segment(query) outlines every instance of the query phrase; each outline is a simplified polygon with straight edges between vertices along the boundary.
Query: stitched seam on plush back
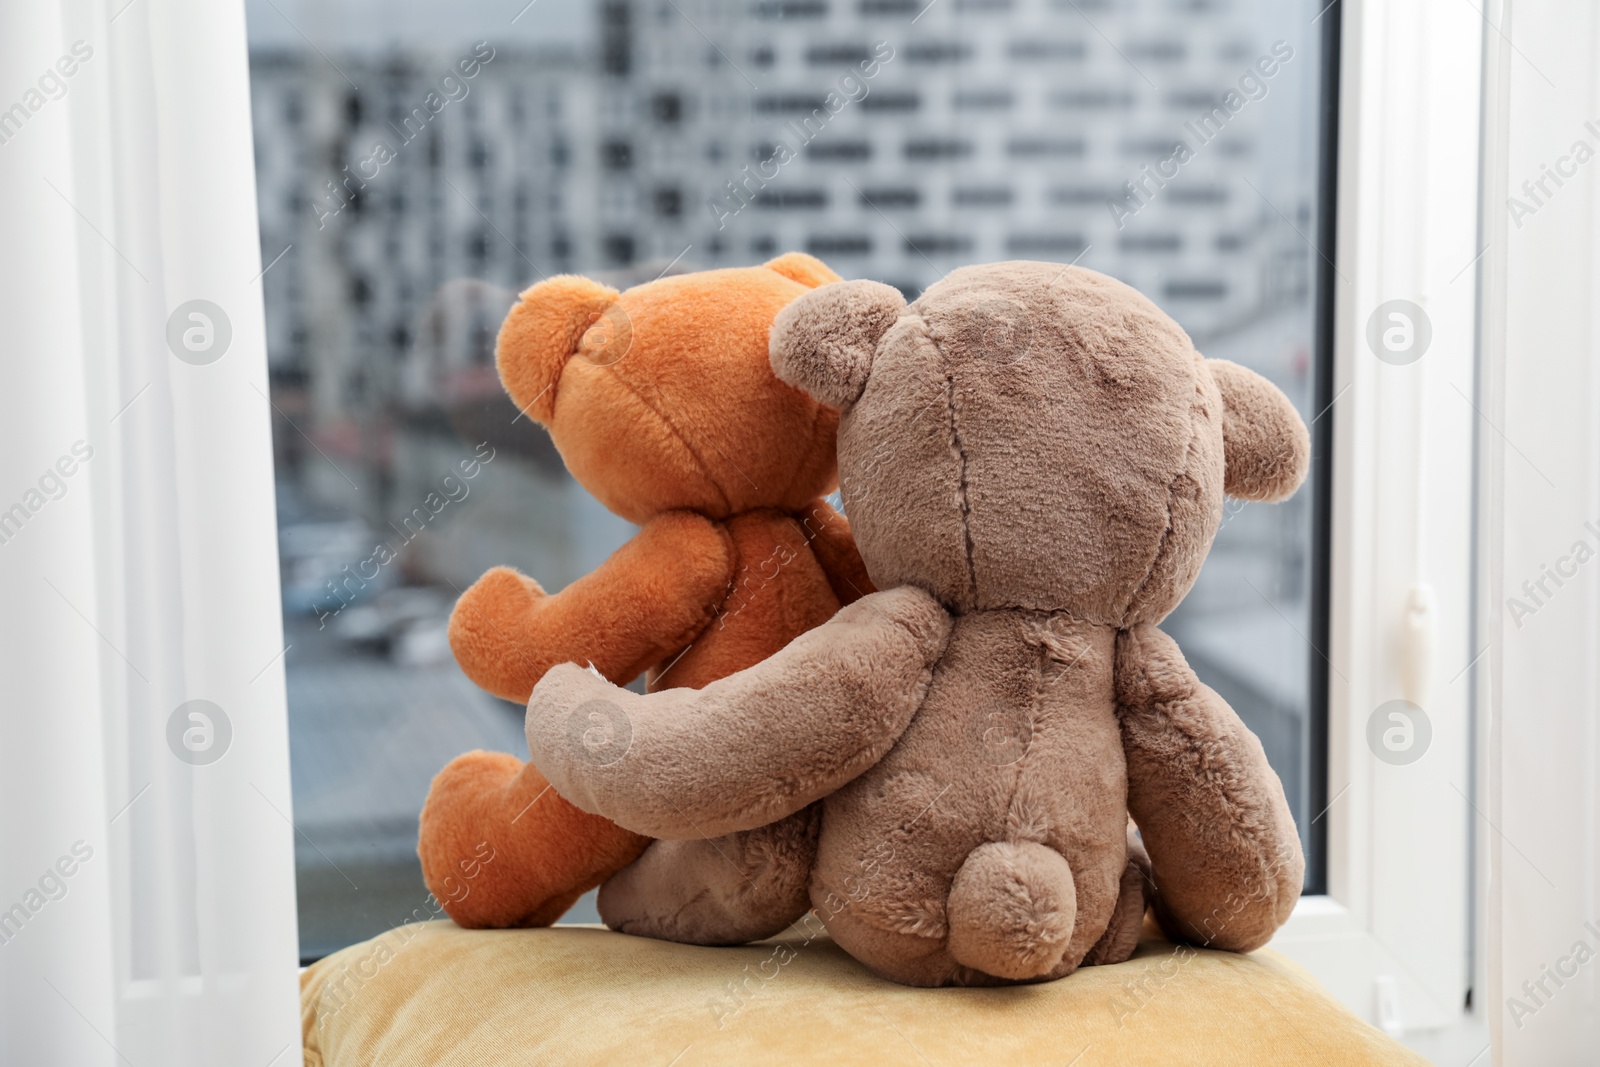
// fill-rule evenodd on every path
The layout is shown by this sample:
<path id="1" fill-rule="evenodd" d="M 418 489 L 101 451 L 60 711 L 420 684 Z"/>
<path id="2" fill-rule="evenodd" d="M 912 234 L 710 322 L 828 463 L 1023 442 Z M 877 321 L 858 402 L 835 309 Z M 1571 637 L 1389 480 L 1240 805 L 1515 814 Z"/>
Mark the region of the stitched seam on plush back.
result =
<path id="1" fill-rule="evenodd" d="M 954 364 L 927 326 L 925 321 L 919 319 L 923 334 L 943 360 L 951 444 L 951 448 L 958 462 L 958 484 L 960 492 L 960 513 L 970 594 L 969 607 L 974 610 L 979 607 L 975 563 L 975 548 L 971 526 L 968 455 L 963 444 L 959 428 Z"/>
<path id="2" fill-rule="evenodd" d="M 1146 572 L 1129 597 L 1121 613 L 1119 628 L 1125 627 L 1129 616 L 1139 604 L 1141 597 L 1155 576 L 1166 556 L 1174 529 L 1174 499 L 1176 488 L 1183 480 L 1192 478 L 1191 468 L 1201 427 L 1195 416 L 1196 409 L 1201 401 L 1202 384 L 1197 375 L 1189 408 L 1190 434 L 1184 450 L 1183 464 L 1168 481 L 1165 500 L 1166 523 Z"/>

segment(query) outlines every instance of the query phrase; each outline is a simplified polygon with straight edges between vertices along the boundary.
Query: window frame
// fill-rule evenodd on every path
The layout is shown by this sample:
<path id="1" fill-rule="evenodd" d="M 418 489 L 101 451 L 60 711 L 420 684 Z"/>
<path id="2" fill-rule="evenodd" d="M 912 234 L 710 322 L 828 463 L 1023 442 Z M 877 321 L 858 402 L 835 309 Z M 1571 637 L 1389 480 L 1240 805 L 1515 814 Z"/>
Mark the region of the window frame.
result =
<path id="1" fill-rule="evenodd" d="M 1486 946 L 1480 965 L 1496 1063 L 1585 1062 L 1600 1039 L 1593 975 L 1584 967 L 1574 992 L 1534 1000 L 1523 986 L 1563 975 L 1575 952 L 1573 931 L 1600 912 L 1595 862 L 1600 849 L 1596 787 L 1600 745 L 1595 728 L 1600 697 L 1600 593 L 1585 566 L 1573 590 L 1527 592 L 1546 571 L 1564 575 L 1573 535 L 1600 513 L 1600 329 L 1591 296 L 1600 267 L 1600 189 L 1586 166 L 1557 198 L 1530 197 L 1522 182 L 1538 187 L 1545 167 L 1560 175 L 1571 132 L 1600 106 L 1592 58 L 1600 43 L 1600 18 L 1590 9 L 1577 18 L 1554 4 L 1528 4 L 1485 9 L 1497 20 L 1486 50 L 1485 211 L 1488 251 L 1485 257 L 1483 408 L 1505 433 L 1483 435 L 1480 520 L 1484 545 L 1480 603 L 1492 647 L 1484 681 L 1482 742 L 1485 814 L 1495 829 L 1480 832 L 1480 863 L 1493 875 L 1480 922 Z"/>
<path id="2" fill-rule="evenodd" d="M 1484 23 L 1473 5 L 1382 0 L 1335 0 L 1320 18 L 1339 20 L 1325 30 L 1324 63 L 1337 77 L 1336 129 L 1324 138 L 1324 179 L 1336 182 L 1319 237 L 1335 253 L 1324 260 L 1322 373 L 1331 374 L 1332 398 L 1313 426 L 1320 473 L 1318 534 L 1327 537 L 1326 629 L 1317 660 L 1326 679 L 1326 778 L 1312 839 L 1325 847 L 1326 892 L 1304 897 L 1271 946 L 1305 966 L 1359 1016 L 1396 1036 L 1461 1027 L 1470 999 L 1476 942 L 1474 921 L 1475 713 L 1478 670 L 1473 581 L 1477 413 L 1480 124 Z M 1403 697 L 1424 706 L 1433 728 L 1429 749 L 1415 764 L 1389 767 L 1367 751 L 1367 718 L 1384 701 Z M 1367 321 L 1379 304 L 1398 297 L 1422 304 L 1432 325 L 1432 345 L 1406 367 L 1382 363 L 1366 346 Z"/>

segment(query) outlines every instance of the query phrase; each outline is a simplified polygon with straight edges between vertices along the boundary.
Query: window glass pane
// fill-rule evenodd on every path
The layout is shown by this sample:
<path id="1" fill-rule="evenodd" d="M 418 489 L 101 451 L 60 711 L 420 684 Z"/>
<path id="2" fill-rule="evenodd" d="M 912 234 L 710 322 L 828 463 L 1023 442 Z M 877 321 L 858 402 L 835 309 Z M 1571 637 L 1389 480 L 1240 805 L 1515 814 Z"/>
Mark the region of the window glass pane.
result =
<path id="1" fill-rule="evenodd" d="M 428 901 L 415 858 L 416 817 L 433 772 L 474 746 L 524 754 L 520 709 L 478 692 L 452 664 L 444 627 L 454 597 L 491 565 L 512 564 L 554 591 L 592 568 L 633 533 L 571 480 L 543 430 L 517 415 L 493 368 L 494 333 L 518 290 L 543 276 L 580 271 L 622 286 L 672 271 L 749 264 L 795 248 L 820 256 L 846 277 L 877 277 L 914 295 L 958 265 L 1018 257 L 1080 264 L 1128 280 L 1174 314 L 1205 354 L 1246 363 L 1282 386 L 1309 422 L 1316 414 L 1321 4 L 1291 0 L 561 0 L 398 5 L 371 0 L 248 0 L 255 129 L 279 499 L 303 953 L 316 956 L 414 917 Z M 1312 817 L 1315 636 L 1312 485 L 1283 506 L 1230 504 L 1198 586 L 1167 624 L 1196 668 L 1260 734 L 1305 833 Z"/>

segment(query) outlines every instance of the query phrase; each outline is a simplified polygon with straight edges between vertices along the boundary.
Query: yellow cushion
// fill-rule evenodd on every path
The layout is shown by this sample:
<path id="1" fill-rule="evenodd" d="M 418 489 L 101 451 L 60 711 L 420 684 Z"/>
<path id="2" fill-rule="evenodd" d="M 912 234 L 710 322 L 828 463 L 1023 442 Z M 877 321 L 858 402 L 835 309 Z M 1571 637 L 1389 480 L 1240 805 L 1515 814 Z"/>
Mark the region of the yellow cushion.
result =
<path id="1" fill-rule="evenodd" d="M 643 939 L 587 927 L 470 932 L 445 921 L 405 926 L 321 960 L 301 976 L 306 1067 L 430 1067 L 489 1064 L 642 1064 L 683 1067 L 705 1064 L 938 1064 L 979 1063 L 1077 1065 L 1421 1064 L 1426 1062 L 1352 1015 L 1297 966 L 1268 949 L 1246 956 L 1178 948 L 1148 935 L 1132 960 L 1121 965 L 1087 968 L 1057 983 L 996 989 L 911 989 L 874 978 L 823 936 L 807 942 L 800 934 L 739 948 L 699 948 Z"/>

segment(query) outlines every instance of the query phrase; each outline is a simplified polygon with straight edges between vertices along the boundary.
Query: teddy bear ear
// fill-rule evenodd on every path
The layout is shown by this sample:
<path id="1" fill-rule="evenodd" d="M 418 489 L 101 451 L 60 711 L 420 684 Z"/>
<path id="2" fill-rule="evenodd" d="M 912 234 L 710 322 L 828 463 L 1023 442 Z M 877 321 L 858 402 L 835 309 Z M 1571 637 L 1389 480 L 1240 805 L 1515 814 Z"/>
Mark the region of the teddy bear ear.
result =
<path id="1" fill-rule="evenodd" d="M 1234 498 L 1257 501 L 1279 501 L 1291 496 L 1304 480 L 1308 469 L 1310 445 L 1308 429 L 1285 394 L 1257 372 L 1225 360 L 1205 360 L 1223 400 L 1223 439 L 1225 460 L 1224 491 Z"/>
<path id="2" fill-rule="evenodd" d="M 858 399 L 867 382 L 878 343 L 906 307 L 903 295 L 894 287 L 872 281 L 860 280 L 824 285 L 795 299 L 779 313 L 770 332 L 769 357 L 777 378 L 804 391 L 828 406 L 842 408 Z"/>
<path id="3" fill-rule="evenodd" d="M 518 408 L 540 423 L 548 423 L 554 412 L 556 385 L 567 362 L 575 352 L 584 333 L 617 301 L 618 291 L 582 276 L 560 275 L 541 282 L 524 291 L 500 328 L 496 348 L 496 364 L 503 384 Z"/>
<path id="4" fill-rule="evenodd" d="M 838 282 L 842 279 L 820 260 L 808 254 L 799 252 L 790 252 L 768 261 L 764 266 L 789 279 L 813 289 L 828 284 Z"/>

